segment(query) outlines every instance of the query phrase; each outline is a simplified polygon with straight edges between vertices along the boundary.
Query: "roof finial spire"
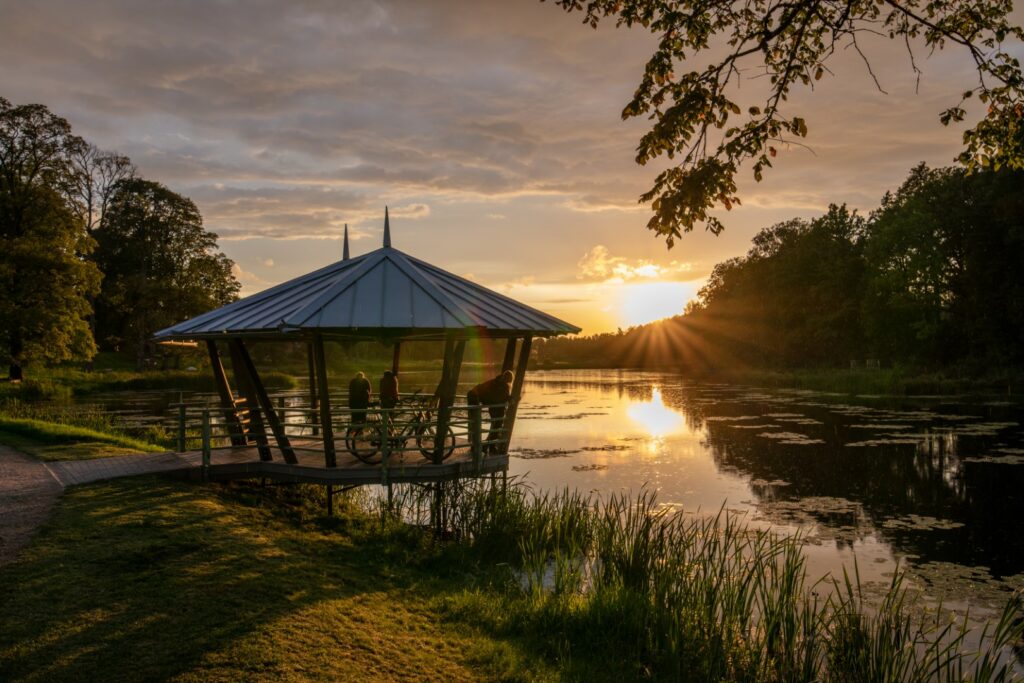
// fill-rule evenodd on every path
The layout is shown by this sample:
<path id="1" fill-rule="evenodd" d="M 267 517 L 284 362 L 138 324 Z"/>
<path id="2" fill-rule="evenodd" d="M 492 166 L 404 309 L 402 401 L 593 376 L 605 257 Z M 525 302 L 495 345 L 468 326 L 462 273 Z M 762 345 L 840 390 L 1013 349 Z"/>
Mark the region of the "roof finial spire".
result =
<path id="1" fill-rule="evenodd" d="M 385 212 L 384 232 L 383 243 L 383 247 L 391 247 L 391 240 L 389 218 L 388 208 L 386 205 Z"/>
<path id="2" fill-rule="evenodd" d="M 349 240 L 348 228 L 347 223 L 344 226 L 343 253 L 343 261 L 346 261 L 350 259 Z"/>

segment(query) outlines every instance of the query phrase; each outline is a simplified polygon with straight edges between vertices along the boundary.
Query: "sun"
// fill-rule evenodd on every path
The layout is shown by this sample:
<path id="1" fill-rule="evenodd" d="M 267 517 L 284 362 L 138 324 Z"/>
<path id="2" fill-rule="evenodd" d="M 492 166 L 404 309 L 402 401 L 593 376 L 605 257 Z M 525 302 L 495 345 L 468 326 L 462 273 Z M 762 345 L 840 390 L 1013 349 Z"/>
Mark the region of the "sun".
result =
<path id="1" fill-rule="evenodd" d="M 696 286 L 689 282 L 667 281 L 657 281 L 653 282 L 629 283 L 621 285 L 619 292 L 618 316 L 625 326 L 637 326 L 683 313 L 686 303 L 696 295 Z"/>

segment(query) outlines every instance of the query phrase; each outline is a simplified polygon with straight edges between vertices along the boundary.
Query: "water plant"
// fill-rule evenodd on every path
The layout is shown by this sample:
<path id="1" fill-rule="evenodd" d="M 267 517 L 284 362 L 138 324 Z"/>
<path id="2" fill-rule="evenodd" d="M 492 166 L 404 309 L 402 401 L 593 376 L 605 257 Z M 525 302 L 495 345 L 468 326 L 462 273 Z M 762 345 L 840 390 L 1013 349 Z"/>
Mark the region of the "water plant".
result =
<path id="1" fill-rule="evenodd" d="M 518 480 L 505 487 L 485 481 L 446 484 L 442 493 L 431 491 L 444 507 L 448 536 L 478 561 L 508 568 L 509 574 L 492 586 L 504 595 L 499 612 L 478 596 L 468 597 L 452 610 L 527 640 L 570 667 L 588 659 L 626 668 L 620 675 L 673 680 L 798 681 L 1011 681 L 1014 667 L 1008 649 L 1024 635 L 1021 594 L 1012 595 L 998 621 L 979 635 L 966 620 L 955 623 L 938 616 L 925 617 L 899 571 L 879 601 L 866 600 L 856 569 L 839 580 L 809 581 L 800 539 L 748 526 L 741 517 L 723 509 L 713 516 L 691 515 L 659 505 L 652 491 L 595 498 L 568 489 L 555 493 L 535 493 Z M 400 508 L 418 498 L 399 492 L 388 509 L 393 519 L 412 517 Z"/>

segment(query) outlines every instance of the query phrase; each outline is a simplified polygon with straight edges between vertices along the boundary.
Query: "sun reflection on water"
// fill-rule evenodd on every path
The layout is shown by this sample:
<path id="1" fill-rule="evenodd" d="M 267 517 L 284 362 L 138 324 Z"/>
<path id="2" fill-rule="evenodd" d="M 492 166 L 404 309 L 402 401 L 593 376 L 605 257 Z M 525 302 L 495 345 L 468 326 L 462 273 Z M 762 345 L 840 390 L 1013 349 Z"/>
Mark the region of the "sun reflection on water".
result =
<path id="1" fill-rule="evenodd" d="M 661 438 L 684 429 L 685 425 L 685 420 L 684 416 L 665 405 L 659 388 L 655 386 L 652 390 L 652 397 L 650 401 L 634 402 L 627 407 L 627 414 L 633 421 L 637 423 L 653 438 Z"/>

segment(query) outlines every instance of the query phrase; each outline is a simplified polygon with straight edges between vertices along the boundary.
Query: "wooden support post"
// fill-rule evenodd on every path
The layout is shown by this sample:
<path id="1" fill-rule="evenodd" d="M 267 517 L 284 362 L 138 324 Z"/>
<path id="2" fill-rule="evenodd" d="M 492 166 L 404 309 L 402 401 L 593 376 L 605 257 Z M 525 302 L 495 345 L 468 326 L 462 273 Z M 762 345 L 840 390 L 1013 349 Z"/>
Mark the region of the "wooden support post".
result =
<path id="1" fill-rule="evenodd" d="M 311 341 L 307 346 L 309 389 L 309 404 L 310 412 L 307 413 L 307 417 L 310 421 L 312 426 L 312 435 L 316 436 L 319 432 L 319 424 L 317 418 L 316 411 L 318 407 L 318 399 L 315 356 L 314 346 Z"/>
<path id="2" fill-rule="evenodd" d="M 202 438 L 202 478 L 204 482 L 209 480 L 209 470 L 211 463 L 211 428 L 210 413 L 208 409 L 203 409 L 202 414 L 201 430 Z"/>
<path id="3" fill-rule="evenodd" d="M 469 416 L 469 428 L 471 445 L 472 461 L 477 472 L 479 472 L 481 466 L 483 449 L 482 442 L 482 406 L 478 404 L 468 406 Z"/>
<path id="4" fill-rule="evenodd" d="M 465 340 L 460 340 L 452 344 L 446 342 L 446 359 L 444 365 L 448 372 L 443 372 L 441 397 L 438 408 L 437 429 L 435 436 L 434 455 L 434 462 L 440 464 L 443 460 L 452 409 L 455 401 L 460 371 L 466 344 Z M 450 358 L 447 352 L 451 348 Z"/>
<path id="5" fill-rule="evenodd" d="M 397 376 L 399 374 L 400 364 L 401 346 L 401 342 L 397 341 L 394 342 L 392 363 L 392 370 L 393 374 Z"/>
<path id="6" fill-rule="evenodd" d="M 515 357 L 516 344 L 517 339 L 513 337 L 507 340 L 503 362 L 500 370 L 503 372 L 512 370 Z"/>
<path id="7" fill-rule="evenodd" d="M 298 460 L 286 434 L 282 423 L 265 388 L 260 379 L 255 366 L 242 340 L 234 339 L 230 342 L 237 347 L 237 353 L 244 366 L 245 371 L 249 378 L 261 410 L 265 416 L 280 450 L 286 462 L 290 464 L 297 464 Z"/>
<path id="8" fill-rule="evenodd" d="M 444 390 L 447 385 L 447 378 L 450 371 L 450 367 L 454 344 L 454 339 L 449 336 L 446 340 L 444 350 L 442 370 L 438 388 L 439 397 L 444 394 Z"/>
<path id="9" fill-rule="evenodd" d="M 394 418 L 389 410 L 381 407 L 380 418 L 378 425 L 378 435 L 380 446 L 381 456 L 381 472 L 382 484 L 388 484 L 389 480 L 388 466 L 391 453 L 391 447 L 390 420 Z"/>
<path id="10" fill-rule="evenodd" d="M 433 504 L 434 510 L 433 518 L 434 528 L 434 532 L 439 538 L 443 527 L 442 515 L 443 509 L 443 497 L 442 482 L 439 481 L 434 483 L 434 500 Z"/>
<path id="11" fill-rule="evenodd" d="M 519 356 L 510 398 L 509 406 L 506 412 L 502 425 L 505 442 L 500 452 L 504 454 L 508 452 L 521 396 L 532 343 L 532 335 L 527 335 L 523 339 L 519 352 Z"/>
<path id="12" fill-rule="evenodd" d="M 319 397 L 320 424 L 323 435 L 325 466 L 332 468 L 337 466 L 330 401 L 327 379 L 324 345 L 322 337 L 317 336 L 313 342 L 315 353 L 315 364 Z"/>
<path id="13" fill-rule="evenodd" d="M 238 346 L 233 340 L 229 340 L 229 348 L 232 359 L 232 366 L 236 384 L 241 394 L 245 399 L 250 421 L 249 433 L 255 440 L 261 461 L 272 461 L 272 454 L 267 437 L 264 423 L 251 381 L 246 370 L 245 364 L 238 351 Z"/>
<path id="14" fill-rule="evenodd" d="M 181 397 L 180 396 L 178 407 L 178 429 L 177 448 L 178 452 L 184 452 L 186 449 L 186 421 L 187 417 L 186 412 L 186 407 Z"/>
<path id="15" fill-rule="evenodd" d="M 239 419 L 234 398 L 215 340 L 207 340 L 206 343 L 214 376 L 215 382 L 231 443 L 234 446 L 246 446 L 248 442 L 244 427 Z"/>

